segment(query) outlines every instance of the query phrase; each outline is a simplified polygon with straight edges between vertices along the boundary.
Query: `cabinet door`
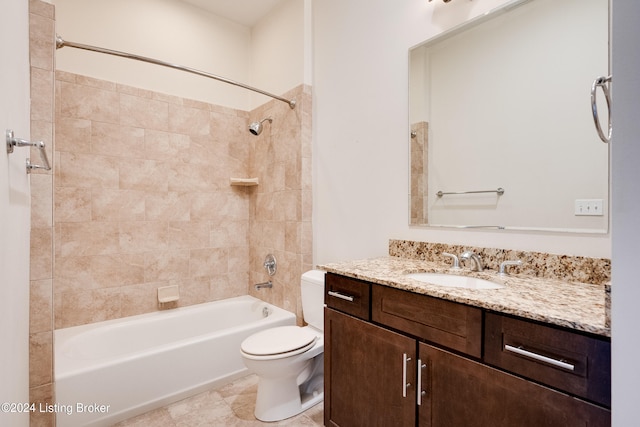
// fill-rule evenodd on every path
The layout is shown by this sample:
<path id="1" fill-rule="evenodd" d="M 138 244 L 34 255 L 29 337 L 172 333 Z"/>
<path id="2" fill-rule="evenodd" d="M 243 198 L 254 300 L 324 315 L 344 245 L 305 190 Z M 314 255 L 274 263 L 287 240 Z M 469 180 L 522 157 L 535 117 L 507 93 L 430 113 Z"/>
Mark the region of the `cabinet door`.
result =
<path id="1" fill-rule="evenodd" d="M 416 344 L 415 340 L 328 308 L 325 311 L 325 425 L 345 427 L 400 426 L 415 426 L 416 388 L 415 389 Z"/>
<path id="2" fill-rule="evenodd" d="M 418 346 L 421 362 L 426 365 L 422 373 L 422 389 L 424 393 L 419 410 L 419 426 L 424 427 L 454 427 L 458 426 L 491 427 L 586 427 L 610 426 L 610 411 L 556 391 L 453 354 L 422 343 Z"/>

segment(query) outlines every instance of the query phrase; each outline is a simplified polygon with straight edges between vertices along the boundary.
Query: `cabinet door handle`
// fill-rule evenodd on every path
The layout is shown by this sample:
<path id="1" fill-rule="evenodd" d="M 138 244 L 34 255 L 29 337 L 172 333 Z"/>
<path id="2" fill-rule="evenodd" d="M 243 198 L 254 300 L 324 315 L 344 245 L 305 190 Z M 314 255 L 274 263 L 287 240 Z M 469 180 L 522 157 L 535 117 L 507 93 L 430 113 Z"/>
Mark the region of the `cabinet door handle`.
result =
<path id="1" fill-rule="evenodd" d="M 422 388 L 422 370 L 426 368 L 426 364 L 422 363 L 421 359 L 418 359 L 417 362 L 418 371 L 417 374 L 417 388 L 416 386 L 417 392 L 417 405 L 421 405 L 422 398 L 426 393 Z"/>
<path id="2" fill-rule="evenodd" d="M 525 349 L 520 346 L 517 347 L 506 344 L 504 346 L 504 350 L 511 352 L 540 361 L 547 363 L 551 365 L 572 371 L 574 371 L 575 367 L 574 365 L 561 360 L 554 359 Z"/>
<path id="3" fill-rule="evenodd" d="M 407 382 L 407 367 L 408 363 L 411 359 L 412 358 L 408 357 L 407 353 L 403 353 L 403 370 L 402 379 L 403 385 L 402 383 L 403 393 L 403 398 L 406 398 L 407 394 L 407 389 L 410 385 L 411 384 Z"/>
<path id="4" fill-rule="evenodd" d="M 351 302 L 355 301 L 353 296 L 345 295 L 341 293 L 333 291 L 328 291 L 328 295 L 341 299 Z"/>

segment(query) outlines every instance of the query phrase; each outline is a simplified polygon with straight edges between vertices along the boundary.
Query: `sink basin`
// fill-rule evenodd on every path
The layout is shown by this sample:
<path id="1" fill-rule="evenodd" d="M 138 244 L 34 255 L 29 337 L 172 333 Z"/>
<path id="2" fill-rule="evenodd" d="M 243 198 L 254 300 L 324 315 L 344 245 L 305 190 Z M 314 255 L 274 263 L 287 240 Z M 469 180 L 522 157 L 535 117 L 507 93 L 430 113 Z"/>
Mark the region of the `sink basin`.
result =
<path id="1" fill-rule="evenodd" d="M 491 281 L 474 277 L 449 274 L 433 273 L 414 273 L 406 275 L 406 277 L 423 282 L 439 286 L 472 289 L 498 289 L 503 288 L 505 286 Z"/>

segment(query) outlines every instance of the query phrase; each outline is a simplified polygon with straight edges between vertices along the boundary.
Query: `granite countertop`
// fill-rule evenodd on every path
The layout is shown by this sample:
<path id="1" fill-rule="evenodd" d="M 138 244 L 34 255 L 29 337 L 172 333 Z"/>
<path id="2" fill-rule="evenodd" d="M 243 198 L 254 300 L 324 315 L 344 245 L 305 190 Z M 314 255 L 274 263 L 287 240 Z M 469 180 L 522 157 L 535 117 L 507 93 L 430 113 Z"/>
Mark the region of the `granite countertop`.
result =
<path id="1" fill-rule="evenodd" d="M 387 286 L 457 302 L 473 306 L 595 334 L 610 337 L 605 307 L 605 285 L 597 285 L 518 275 L 501 276 L 495 271 L 474 272 L 467 270 L 452 271 L 442 262 L 434 262 L 395 257 L 378 258 L 350 261 L 320 265 L 317 267 L 326 271 Z M 505 285 L 502 289 L 481 290 L 447 287 L 432 285 L 405 277 L 406 273 L 429 272 L 469 275 L 499 283 Z"/>

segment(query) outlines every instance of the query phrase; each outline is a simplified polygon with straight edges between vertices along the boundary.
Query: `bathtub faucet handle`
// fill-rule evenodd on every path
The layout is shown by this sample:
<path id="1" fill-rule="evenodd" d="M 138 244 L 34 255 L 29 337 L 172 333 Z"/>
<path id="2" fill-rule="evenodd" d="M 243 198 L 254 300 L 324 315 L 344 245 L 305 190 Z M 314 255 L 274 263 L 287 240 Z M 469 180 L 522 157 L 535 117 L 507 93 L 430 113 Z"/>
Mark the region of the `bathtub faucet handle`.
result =
<path id="1" fill-rule="evenodd" d="M 275 275 L 277 268 L 277 264 L 275 256 L 272 254 L 268 254 L 265 259 L 263 264 L 264 268 L 268 271 L 269 276 L 271 276 Z"/>

